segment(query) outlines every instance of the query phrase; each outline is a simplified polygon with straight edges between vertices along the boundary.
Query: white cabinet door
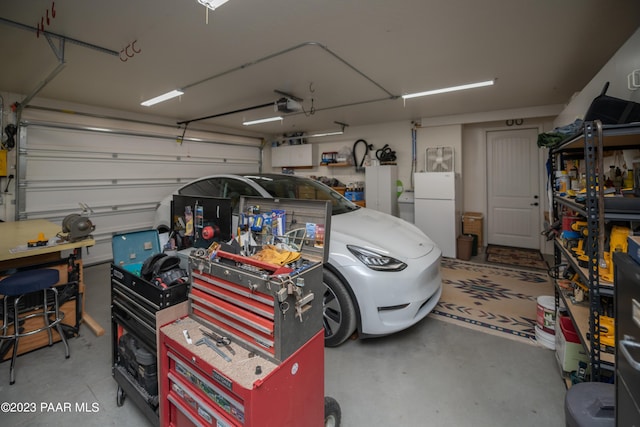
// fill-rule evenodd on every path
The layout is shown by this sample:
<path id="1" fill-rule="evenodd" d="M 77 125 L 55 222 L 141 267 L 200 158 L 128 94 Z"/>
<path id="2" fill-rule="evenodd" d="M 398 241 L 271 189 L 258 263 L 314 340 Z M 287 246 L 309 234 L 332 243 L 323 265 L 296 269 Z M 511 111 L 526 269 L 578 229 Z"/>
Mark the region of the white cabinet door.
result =
<path id="1" fill-rule="evenodd" d="M 301 145 L 292 145 L 272 148 L 272 167 L 298 167 L 313 166 L 312 145 L 310 144 L 303 144 Z"/>
<path id="2" fill-rule="evenodd" d="M 378 166 L 369 166 L 365 168 L 365 197 L 367 208 L 374 209 L 394 216 L 398 216 L 397 194 L 397 178 L 398 174 L 396 165 L 382 165 Z"/>

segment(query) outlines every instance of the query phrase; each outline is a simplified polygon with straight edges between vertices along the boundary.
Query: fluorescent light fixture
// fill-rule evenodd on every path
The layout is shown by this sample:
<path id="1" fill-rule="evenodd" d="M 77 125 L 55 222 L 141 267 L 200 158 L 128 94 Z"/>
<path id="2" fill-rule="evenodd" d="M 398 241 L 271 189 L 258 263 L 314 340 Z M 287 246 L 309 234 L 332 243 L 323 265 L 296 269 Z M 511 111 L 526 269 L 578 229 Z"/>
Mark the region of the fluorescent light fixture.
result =
<path id="1" fill-rule="evenodd" d="M 178 96 L 183 95 L 184 92 L 176 89 L 156 97 L 148 100 L 141 103 L 142 106 L 151 106 L 156 104 L 173 98 Z"/>
<path id="2" fill-rule="evenodd" d="M 281 120 L 284 119 L 280 116 L 275 116 L 277 117 L 273 117 L 261 119 L 250 121 L 243 122 L 243 125 L 248 126 L 253 125 L 270 122 Z"/>
<path id="3" fill-rule="evenodd" d="M 229 0 L 197 0 L 198 2 L 209 9 L 214 10 L 219 7 L 226 3 Z"/>
<path id="4" fill-rule="evenodd" d="M 496 80 L 489 80 L 480 82 L 467 84 L 428 91 L 403 95 L 402 96 L 403 99 L 407 99 L 443 93 L 456 91 L 469 89 L 493 85 Z"/>
<path id="5" fill-rule="evenodd" d="M 310 135 L 308 136 L 310 137 L 323 137 L 327 136 L 340 135 L 344 134 L 344 131 L 336 131 L 332 132 L 318 133 Z"/>
<path id="6" fill-rule="evenodd" d="M 345 133 L 345 128 L 350 125 L 345 123 L 337 121 L 334 121 L 334 123 L 341 126 L 341 130 L 337 131 L 321 132 L 310 135 L 309 137 L 323 137 L 328 136 L 341 135 Z"/>

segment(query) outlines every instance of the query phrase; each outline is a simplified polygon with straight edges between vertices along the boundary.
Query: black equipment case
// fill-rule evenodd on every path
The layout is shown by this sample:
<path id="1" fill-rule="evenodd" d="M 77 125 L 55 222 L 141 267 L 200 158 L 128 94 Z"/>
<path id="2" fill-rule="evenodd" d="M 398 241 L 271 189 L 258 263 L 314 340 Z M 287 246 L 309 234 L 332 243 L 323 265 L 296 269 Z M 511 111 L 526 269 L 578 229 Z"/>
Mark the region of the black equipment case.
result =
<path id="1" fill-rule="evenodd" d="M 640 104 L 634 102 L 613 97 L 606 95 L 610 82 L 606 82 L 601 94 L 594 99 L 585 115 L 584 121 L 590 121 L 599 120 L 604 124 L 625 124 L 640 121 Z"/>

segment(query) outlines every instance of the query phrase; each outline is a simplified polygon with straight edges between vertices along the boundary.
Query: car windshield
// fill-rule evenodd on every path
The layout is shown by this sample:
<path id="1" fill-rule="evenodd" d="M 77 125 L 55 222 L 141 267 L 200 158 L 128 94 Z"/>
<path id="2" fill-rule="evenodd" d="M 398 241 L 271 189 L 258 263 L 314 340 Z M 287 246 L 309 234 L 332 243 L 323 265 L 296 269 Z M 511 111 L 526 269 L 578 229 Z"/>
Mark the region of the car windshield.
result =
<path id="1" fill-rule="evenodd" d="M 337 215 L 353 211 L 359 209 L 359 207 L 331 188 L 313 179 L 288 175 L 270 174 L 265 174 L 261 175 L 245 175 L 245 177 L 252 180 L 266 190 L 269 194 L 275 198 L 290 198 L 320 200 L 330 200 L 332 208 L 332 215 Z"/>

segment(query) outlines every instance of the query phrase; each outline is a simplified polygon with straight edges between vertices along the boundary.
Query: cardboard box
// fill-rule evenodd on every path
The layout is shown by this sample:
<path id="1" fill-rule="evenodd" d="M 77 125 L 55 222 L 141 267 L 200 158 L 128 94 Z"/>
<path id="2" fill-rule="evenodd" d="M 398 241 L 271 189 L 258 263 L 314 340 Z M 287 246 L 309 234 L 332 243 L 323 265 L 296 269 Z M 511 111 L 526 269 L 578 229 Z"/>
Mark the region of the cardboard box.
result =
<path id="1" fill-rule="evenodd" d="M 483 241 L 483 214 L 478 212 L 465 212 L 462 219 L 463 225 L 463 234 L 469 234 L 476 235 L 478 243 L 478 248 L 482 248 L 484 246 Z"/>

